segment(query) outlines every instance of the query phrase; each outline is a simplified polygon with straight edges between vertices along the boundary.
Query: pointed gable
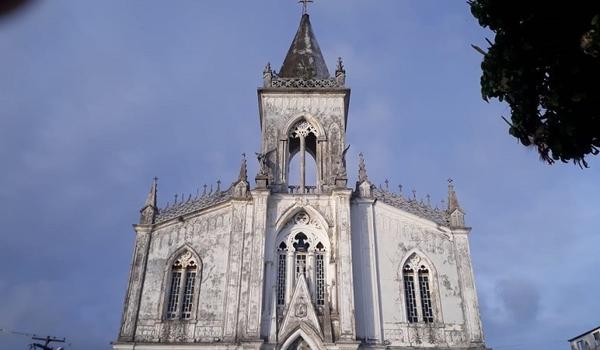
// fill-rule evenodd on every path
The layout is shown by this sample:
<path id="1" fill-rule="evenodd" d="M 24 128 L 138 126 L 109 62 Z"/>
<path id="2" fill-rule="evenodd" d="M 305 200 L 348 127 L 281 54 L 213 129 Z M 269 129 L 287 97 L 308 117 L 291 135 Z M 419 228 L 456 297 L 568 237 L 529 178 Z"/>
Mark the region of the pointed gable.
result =
<path id="1" fill-rule="evenodd" d="M 307 326 L 322 339 L 323 336 L 319 322 L 315 311 L 304 275 L 300 274 L 285 315 L 278 334 L 278 338 L 280 341 L 284 339 L 290 334 L 299 328 L 305 329 Z"/>
<path id="2" fill-rule="evenodd" d="M 288 52 L 278 76 L 282 78 L 326 79 L 330 78 L 330 74 L 313 31 L 308 14 L 303 14 L 299 28 Z"/>

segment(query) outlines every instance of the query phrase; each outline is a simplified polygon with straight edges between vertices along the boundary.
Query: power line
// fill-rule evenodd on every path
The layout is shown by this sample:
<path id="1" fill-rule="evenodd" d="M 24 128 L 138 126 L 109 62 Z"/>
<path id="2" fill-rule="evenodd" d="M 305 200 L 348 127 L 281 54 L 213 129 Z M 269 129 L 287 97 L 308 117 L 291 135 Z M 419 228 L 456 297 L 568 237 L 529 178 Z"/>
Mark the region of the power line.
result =
<path id="1" fill-rule="evenodd" d="M 18 336 L 22 336 L 30 338 L 35 341 L 44 341 L 44 344 L 40 344 L 34 343 L 30 344 L 30 349 L 34 349 L 36 348 L 52 350 L 52 349 L 49 345 L 53 342 L 60 343 L 64 343 L 69 347 L 73 344 L 69 343 L 66 343 L 66 338 L 62 338 L 51 336 L 41 336 L 37 334 L 25 332 L 11 330 L 3 328 L 0 328 L 0 333 Z M 62 347 L 57 348 L 62 350 Z"/>

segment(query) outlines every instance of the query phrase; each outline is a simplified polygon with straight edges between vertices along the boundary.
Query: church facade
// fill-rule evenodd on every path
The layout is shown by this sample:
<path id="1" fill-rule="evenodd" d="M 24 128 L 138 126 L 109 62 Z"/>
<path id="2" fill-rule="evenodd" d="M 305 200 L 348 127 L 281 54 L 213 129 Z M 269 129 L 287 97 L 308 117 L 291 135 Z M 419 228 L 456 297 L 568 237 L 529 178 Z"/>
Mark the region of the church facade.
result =
<path id="1" fill-rule="evenodd" d="M 447 208 L 438 209 L 415 198 L 374 186 L 369 180 L 364 158 L 361 154 L 356 186 L 349 189 L 345 158 L 347 150 L 346 135 L 350 90 L 346 85 L 346 71 L 340 58 L 334 74 L 330 74 L 312 29 L 308 14 L 304 14 L 297 32 L 280 71 L 275 73 L 268 64 L 263 73 L 263 87 L 258 89 L 262 152 L 258 153 L 259 171 L 251 187 L 244 157 L 237 180 L 230 187 L 179 200 L 163 208 L 157 207 L 157 182 L 153 183 L 135 229 L 136 239 L 120 331 L 113 349 L 269 349 L 354 350 L 360 348 L 485 350 L 469 249 L 469 232 L 451 182 Z M 299 159 L 298 175 L 290 165 L 293 159 Z M 314 164 L 314 174 L 308 178 L 307 164 Z"/>

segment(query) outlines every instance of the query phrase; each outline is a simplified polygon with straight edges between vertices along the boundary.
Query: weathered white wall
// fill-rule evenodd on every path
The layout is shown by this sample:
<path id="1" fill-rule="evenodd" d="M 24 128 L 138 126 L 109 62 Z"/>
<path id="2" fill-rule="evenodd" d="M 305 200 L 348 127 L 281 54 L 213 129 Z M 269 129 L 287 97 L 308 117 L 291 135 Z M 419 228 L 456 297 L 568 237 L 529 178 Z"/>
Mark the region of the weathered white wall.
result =
<path id="1" fill-rule="evenodd" d="M 227 283 L 227 270 L 230 255 L 229 250 L 232 232 L 231 227 L 231 206 L 227 205 L 201 214 L 182 222 L 171 223 L 152 232 L 146 274 L 143 287 L 137 331 L 137 340 L 157 341 L 159 339 L 166 341 L 197 339 L 207 341 L 223 337 L 223 327 L 226 319 L 225 314 Z M 202 265 L 200 289 L 197 301 L 197 322 L 164 321 L 164 309 L 170 259 L 184 247 L 190 247 L 200 258 Z"/>
<path id="2" fill-rule="evenodd" d="M 442 344 L 452 346 L 471 346 L 482 338 L 470 337 L 470 330 L 465 321 L 465 314 L 479 323 L 479 317 L 476 300 L 469 305 L 475 305 L 475 309 L 467 310 L 463 301 L 463 294 L 475 299 L 474 285 L 470 293 L 463 293 L 457 263 L 455 237 L 451 230 L 379 202 L 372 204 L 367 199 L 353 200 L 352 212 L 353 240 L 353 259 L 357 313 L 357 335 L 369 342 L 387 341 L 396 346 L 429 346 Z M 402 264 L 414 251 L 427 259 L 432 270 L 432 296 L 434 300 L 435 323 L 431 324 L 408 324 L 406 315 L 402 276 Z M 467 273 L 472 274 L 469 264 Z M 475 332 L 482 333 L 479 327 Z M 470 262 L 470 256 L 464 257 Z"/>

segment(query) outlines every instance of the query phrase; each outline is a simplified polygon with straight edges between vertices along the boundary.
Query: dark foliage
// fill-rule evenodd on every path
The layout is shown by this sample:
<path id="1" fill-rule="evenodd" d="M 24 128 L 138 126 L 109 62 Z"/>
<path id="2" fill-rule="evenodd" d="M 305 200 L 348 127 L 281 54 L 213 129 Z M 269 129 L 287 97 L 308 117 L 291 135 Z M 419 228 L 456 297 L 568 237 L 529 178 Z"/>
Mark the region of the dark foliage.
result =
<path id="1" fill-rule="evenodd" d="M 26 5 L 33 1 L 34 0 L 0 0 L 0 16 L 7 15 L 11 14 L 17 10 L 22 8 Z"/>
<path id="2" fill-rule="evenodd" d="M 482 66 L 483 74 L 481 79 L 482 95 L 485 100 L 496 98 L 509 104 L 511 112 L 509 133 L 520 140 L 523 145 L 536 147 L 542 159 L 550 163 L 559 160 L 565 162 L 572 161 L 587 168 L 586 156 L 598 154 L 600 146 L 600 1 L 552 1 L 470 0 L 471 13 L 478 19 L 481 26 L 487 27 L 496 35 L 487 52 L 479 49 L 484 55 Z"/>

